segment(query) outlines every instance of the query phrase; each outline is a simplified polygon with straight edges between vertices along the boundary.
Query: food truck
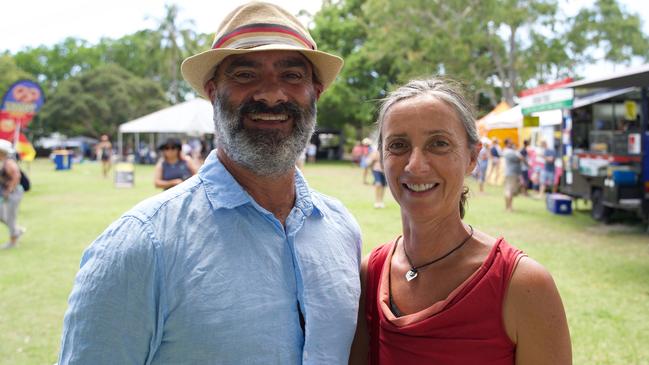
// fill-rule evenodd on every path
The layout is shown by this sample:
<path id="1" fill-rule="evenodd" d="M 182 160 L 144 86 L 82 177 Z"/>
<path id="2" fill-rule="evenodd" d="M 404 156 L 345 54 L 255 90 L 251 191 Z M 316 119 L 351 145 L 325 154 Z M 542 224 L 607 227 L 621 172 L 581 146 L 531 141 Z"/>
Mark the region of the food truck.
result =
<path id="1" fill-rule="evenodd" d="M 592 205 L 591 216 L 598 221 L 607 221 L 616 210 L 632 211 L 645 222 L 649 222 L 649 86 L 649 64 L 641 67 L 607 76 L 576 81 L 564 86 L 574 91 L 574 98 L 570 107 L 564 108 L 559 151 L 564 170 L 560 180 L 560 191 L 573 197 L 590 201 Z"/>

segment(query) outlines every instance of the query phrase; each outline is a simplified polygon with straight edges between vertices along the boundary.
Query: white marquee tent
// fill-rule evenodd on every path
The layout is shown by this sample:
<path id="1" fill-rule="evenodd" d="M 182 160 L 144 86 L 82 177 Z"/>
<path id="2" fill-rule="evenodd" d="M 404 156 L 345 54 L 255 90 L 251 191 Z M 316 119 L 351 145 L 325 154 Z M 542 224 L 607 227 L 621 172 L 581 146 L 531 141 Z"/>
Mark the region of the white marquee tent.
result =
<path id="1" fill-rule="evenodd" d="M 120 152 L 122 149 L 123 133 L 131 133 L 135 134 L 135 146 L 139 145 L 139 133 L 146 133 L 157 134 L 161 133 L 172 134 L 183 134 L 196 136 L 214 133 L 213 108 L 210 102 L 204 99 L 197 98 L 155 112 L 125 123 L 119 126 L 119 139 L 118 143 Z"/>
<path id="2" fill-rule="evenodd" d="M 521 110 L 521 105 L 516 106 L 503 112 L 494 115 L 490 115 L 484 118 L 483 122 L 486 130 L 500 129 L 513 128 L 518 128 L 522 127 L 523 117 Z"/>

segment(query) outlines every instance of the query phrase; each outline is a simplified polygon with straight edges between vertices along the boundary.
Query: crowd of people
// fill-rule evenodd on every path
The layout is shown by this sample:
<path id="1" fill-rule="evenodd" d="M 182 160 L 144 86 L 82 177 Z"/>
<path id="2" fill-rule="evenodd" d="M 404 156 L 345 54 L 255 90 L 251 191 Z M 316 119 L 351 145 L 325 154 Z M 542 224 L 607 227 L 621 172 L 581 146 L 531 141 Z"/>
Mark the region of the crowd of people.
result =
<path id="1" fill-rule="evenodd" d="M 498 181 L 502 162 L 507 205 L 525 183 L 524 170 L 534 182 L 529 145 L 520 150 L 513 141 L 483 143 L 478 135 L 473 109 L 459 84 L 447 78 L 434 77 L 412 80 L 388 94 L 378 107 L 376 140 L 364 139 L 352 149 L 352 159 L 363 168 L 362 183 L 374 185 L 374 208 L 383 208 L 385 191 L 389 189 L 400 209 L 401 228 L 388 243 L 380 244 L 362 259 L 361 229 L 353 216 L 340 201 L 310 188 L 299 165 L 316 160 L 317 148 L 309 142 L 316 125 L 316 103 L 336 79 L 344 62 L 338 56 L 319 50 L 308 29 L 295 16 L 275 4 L 253 1 L 235 8 L 219 26 L 210 50 L 188 57 L 181 65 L 182 75 L 195 92 L 213 103 L 216 148 L 206 156 L 178 138 L 169 138 L 156 147 L 155 186 L 165 191 L 140 203 L 117 219 L 84 250 L 65 314 L 58 364 L 473 364 L 571 364 L 571 342 L 562 301 L 552 277 L 544 267 L 502 237 L 491 236 L 464 220 L 469 196 L 465 178 L 476 175 L 482 192 L 488 176 Z M 19 171 L 11 157 L 12 149 L 0 142 L 2 219 L 9 227 L 12 245 L 25 230 L 18 226 L 14 214 L 22 196 Z M 115 150 L 108 136 L 102 136 L 96 150 L 104 176 L 109 176 Z M 555 155 L 545 149 L 538 182 L 541 189 L 552 189 Z"/>
<path id="2" fill-rule="evenodd" d="M 513 198 L 518 195 L 530 196 L 529 189 L 537 192 L 534 197 L 543 198 L 545 193 L 556 193 L 558 188 L 558 176 L 557 171 L 561 171 L 556 167 L 557 157 L 556 151 L 548 146 L 546 140 L 541 140 L 538 146 L 531 146 L 529 140 L 523 140 L 522 146 L 518 146 L 512 138 L 504 138 L 502 145 L 497 137 L 490 140 L 483 140 L 482 147 L 478 155 L 478 162 L 473 174 L 479 185 L 479 192 L 484 193 L 485 182 L 504 186 L 505 205 L 506 211 L 513 212 Z M 499 178 L 503 174 L 503 179 Z"/>

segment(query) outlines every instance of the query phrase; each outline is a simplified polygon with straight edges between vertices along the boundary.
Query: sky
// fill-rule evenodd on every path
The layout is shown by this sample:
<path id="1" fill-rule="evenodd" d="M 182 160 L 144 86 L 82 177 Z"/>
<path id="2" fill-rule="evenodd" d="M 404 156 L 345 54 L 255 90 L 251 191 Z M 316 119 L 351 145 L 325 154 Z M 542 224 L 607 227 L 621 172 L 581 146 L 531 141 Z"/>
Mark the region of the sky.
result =
<path id="1" fill-rule="evenodd" d="M 67 37 L 83 38 L 95 44 L 101 37 L 118 38 L 142 29 L 155 27 L 156 20 L 163 17 L 165 3 L 178 3 L 180 8 L 180 20 L 194 20 L 194 29 L 202 33 L 214 33 L 220 22 L 226 14 L 237 6 L 248 1 L 245 0 L 122 0 L 100 1 L 76 0 L 38 0 L 24 1 L 9 0 L 3 2 L 0 26 L 0 51 L 8 50 L 14 53 L 27 47 L 50 46 L 60 42 Z M 318 11 L 322 0 L 271 0 L 293 13 L 305 10 L 312 14 Z M 641 0 L 618 0 L 629 10 L 638 13 L 642 19 L 644 32 L 649 35 L 649 1 Z M 582 7 L 593 3 L 593 0 L 560 0 L 560 5 L 567 14 L 574 14 Z M 616 66 L 612 65 L 600 65 L 593 72 L 605 71 Z"/>

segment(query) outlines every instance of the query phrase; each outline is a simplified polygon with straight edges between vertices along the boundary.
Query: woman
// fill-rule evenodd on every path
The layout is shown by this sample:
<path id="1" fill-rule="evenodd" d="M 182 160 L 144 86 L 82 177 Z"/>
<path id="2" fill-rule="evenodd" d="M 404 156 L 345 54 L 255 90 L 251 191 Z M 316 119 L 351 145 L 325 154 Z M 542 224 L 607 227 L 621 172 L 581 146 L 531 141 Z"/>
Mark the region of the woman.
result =
<path id="1" fill-rule="evenodd" d="M 176 186 L 196 173 L 196 169 L 190 157 L 181 153 L 182 145 L 179 139 L 170 138 L 159 147 L 162 156 L 156 165 L 154 171 L 154 183 L 156 187 L 166 189 Z"/>
<path id="2" fill-rule="evenodd" d="M 566 318 L 559 294 L 549 273 L 540 265 L 500 238 L 496 239 L 462 222 L 468 191 L 464 186 L 464 178 L 474 169 L 481 146 L 470 106 L 454 83 L 438 79 L 413 81 L 391 93 L 381 106 L 378 119 L 379 148 L 388 185 L 401 209 L 403 233 L 393 241 L 377 248 L 363 261 L 361 273 L 363 286 L 358 325 L 350 360 L 354 364 L 386 364 L 571 364 L 571 347 Z"/>
<path id="3" fill-rule="evenodd" d="M 108 174 L 111 168 L 112 158 L 112 145 L 109 139 L 108 135 L 104 134 L 100 136 L 100 142 L 95 146 L 95 150 L 97 158 L 101 160 L 102 164 L 102 173 L 104 178 L 108 177 Z"/>
<path id="4" fill-rule="evenodd" d="M 0 247 L 7 249 L 16 247 L 19 238 L 26 230 L 18 225 L 17 220 L 18 208 L 24 193 L 22 186 L 20 185 L 21 173 L 16 161 L 11 157 L 14 151 L 11 143 L 5 140 L 0 140 L 0 191 L 1 195 L 0 214 L 0 220 L 8 226 L 10 237 L 9 242 Z"/>

